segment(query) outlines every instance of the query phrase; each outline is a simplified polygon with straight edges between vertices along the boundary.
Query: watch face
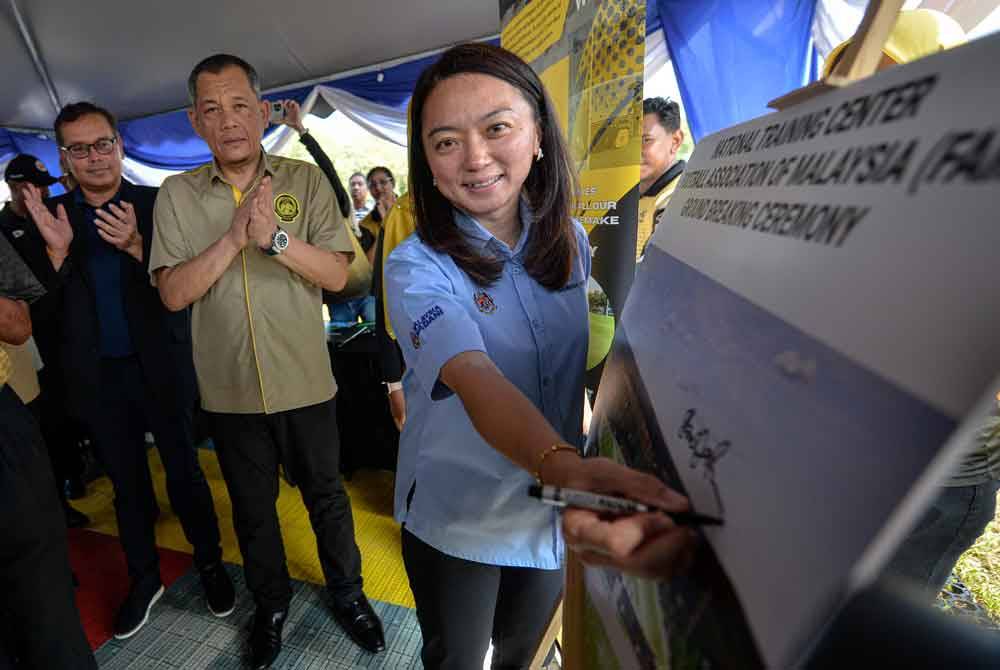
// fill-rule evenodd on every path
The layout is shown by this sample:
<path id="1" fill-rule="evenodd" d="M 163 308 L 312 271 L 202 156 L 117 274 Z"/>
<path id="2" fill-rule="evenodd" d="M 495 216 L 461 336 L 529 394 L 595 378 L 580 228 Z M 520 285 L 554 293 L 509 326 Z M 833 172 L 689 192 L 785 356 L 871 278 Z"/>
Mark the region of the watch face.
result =
<path id="1" fill-rule="evenodd" d="M 283 230 L 278 230 L 273 239 L 273 245 L 276 250 L 281 251 L 285 250 L 289 244 L 289 235 Z"/>

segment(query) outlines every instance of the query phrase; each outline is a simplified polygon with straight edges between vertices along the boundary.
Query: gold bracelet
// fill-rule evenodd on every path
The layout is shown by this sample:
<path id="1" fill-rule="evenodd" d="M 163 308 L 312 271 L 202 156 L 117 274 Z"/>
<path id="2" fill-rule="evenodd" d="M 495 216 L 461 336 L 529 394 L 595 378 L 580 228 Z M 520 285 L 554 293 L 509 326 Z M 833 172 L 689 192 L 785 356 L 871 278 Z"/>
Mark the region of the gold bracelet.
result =
<path id="1" fill-rule="evenodd" d="M 569 445 L 556 443 L 544 451 L 539 457 L 536 469 L 534 475 L 535 479 L 541 484 L 544 484 L 541 474 L 541 470 L 546 458 L 559 451 L 571 451 L 579 455 L 578 449 Z"/>

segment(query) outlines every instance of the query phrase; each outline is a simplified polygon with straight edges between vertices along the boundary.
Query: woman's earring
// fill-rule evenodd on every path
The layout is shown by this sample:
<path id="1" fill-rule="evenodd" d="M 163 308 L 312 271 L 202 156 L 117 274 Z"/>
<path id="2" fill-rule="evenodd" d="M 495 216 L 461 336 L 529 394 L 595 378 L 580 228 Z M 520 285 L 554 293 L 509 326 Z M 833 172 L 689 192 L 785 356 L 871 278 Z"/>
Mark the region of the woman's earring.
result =
<path id="1" fill-rule="evenodd" d="M 437 182 L 436 178 L 432 178 L 432 182 L 433 186 L 437 187 Z"/>
<path id="2" fill-rule="evenodd" d="M 543 158 L 544 154 L 542 148 L 539 146 L 536 156 L 536 162 L 538 162 Z"/>

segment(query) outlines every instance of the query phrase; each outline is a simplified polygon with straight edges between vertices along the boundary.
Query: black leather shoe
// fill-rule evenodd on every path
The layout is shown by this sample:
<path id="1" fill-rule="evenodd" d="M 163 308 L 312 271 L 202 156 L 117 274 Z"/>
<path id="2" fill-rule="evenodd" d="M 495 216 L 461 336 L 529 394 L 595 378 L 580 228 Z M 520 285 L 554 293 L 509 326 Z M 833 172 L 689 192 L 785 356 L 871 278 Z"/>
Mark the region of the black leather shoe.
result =
<path id="1" fill-rule="evenodd" d="M 235 607 L 235 592 L 231 579 L 221 561 L 217 561 L 200 569 L 200 575 L 209 611 L 216 617 L 225 617 L 232 613 Z"/>
<path id="2" fill-rule="evenodd" d="M 255 615 L 254 623 L 250 638 L 251 666 L 254 670 L 266 670 L 270 668 L 282 649 L 282 632 L 287 613 L 283 611 L 268 613 L 258 609 Z"/>
<path id="3" fill-rule="evenodd" d="M 385 643 L 382 623 L 363 593 L 358 599 L 344 603 L 334 602 L 333 613 L 336 620 L 354 642 L 364 649 L 372 653 L 377 653 L 385 650 Z"/>
<path id="4" fill-rule="evenodd" d="M 89 517 L 73 507 L 66 501 L 63 506 L 66 524 L 67 528 L 81 528 L 89 525 L 90 521 Z"/>

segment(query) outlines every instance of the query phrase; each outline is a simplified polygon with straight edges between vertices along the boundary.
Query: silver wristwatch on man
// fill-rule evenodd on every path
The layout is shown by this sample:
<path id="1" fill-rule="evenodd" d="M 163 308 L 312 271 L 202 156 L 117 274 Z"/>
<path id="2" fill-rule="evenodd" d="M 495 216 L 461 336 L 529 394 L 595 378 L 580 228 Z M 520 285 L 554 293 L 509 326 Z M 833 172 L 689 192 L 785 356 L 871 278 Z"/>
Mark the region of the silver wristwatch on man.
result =
<path id="1" fill-rule="evenodd" d="M 270 248 L 264 250 L 267 255 L 274 256 L 278 255 L 284 252 L 289 245 L 289 237 L 288 233 L 278 226 L 273 234 Z"/>

